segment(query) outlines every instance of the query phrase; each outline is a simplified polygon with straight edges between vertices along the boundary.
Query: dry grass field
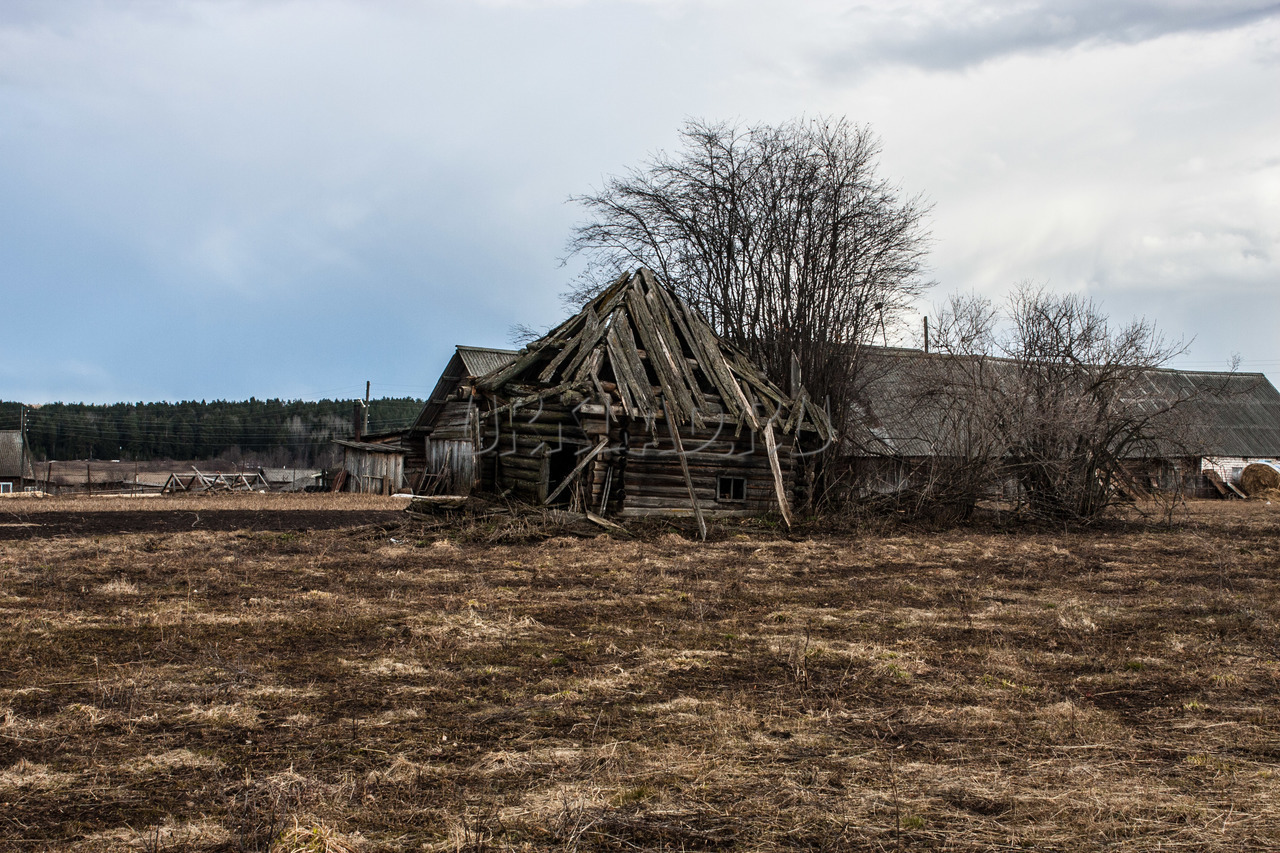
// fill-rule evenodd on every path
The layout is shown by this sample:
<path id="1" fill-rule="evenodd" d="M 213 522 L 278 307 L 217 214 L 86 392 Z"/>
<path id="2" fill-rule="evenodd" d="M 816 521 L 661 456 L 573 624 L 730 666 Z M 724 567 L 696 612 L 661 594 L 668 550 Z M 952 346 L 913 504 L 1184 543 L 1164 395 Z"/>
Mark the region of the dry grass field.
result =
<path id="1" fill-rule="evenodd" d="M 1232 850 L 1280 848 L 1280 504 L 1201 503 L 1172 528 L 1135 520 L 1081 532 L 989 528 L 938 532 L 886 526 L 838 535 L 721 529 L 707 545 L 657 530 L 636 541 L 562 539 L 494 545 L 480 529 L 458 538 L 401 524 L 395 500 L 251 496 L 219 499 L 2 503 L 0 516 L 0 850 L 275 851 L 719 850 Z"/>

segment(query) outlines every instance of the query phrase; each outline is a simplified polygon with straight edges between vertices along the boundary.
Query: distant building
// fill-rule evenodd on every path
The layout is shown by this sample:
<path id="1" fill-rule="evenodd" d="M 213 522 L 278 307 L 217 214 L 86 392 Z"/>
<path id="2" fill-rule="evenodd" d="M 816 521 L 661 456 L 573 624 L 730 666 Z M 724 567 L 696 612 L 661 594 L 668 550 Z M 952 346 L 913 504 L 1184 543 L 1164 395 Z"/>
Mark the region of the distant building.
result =
<path id="1" fill-rule="evenodd" d="M 329 490 L 387 495 L 395 494 L 406 487 L 404 431 L 372 435 L 363 440 L 339 439 L 332 442 L 342 448 L 343 458 L 341 467 L 329 484 Z"/>
<path id="2" fill-rule="evenodd" d="M 990 430 L 981 410 L 964 404 L 976 387 L 1016 388 L 1016 364 L 1006 359 L 948 355 L 896 348 L 867 348 L 861 358 L 861 390 L 848 435 L 842 437 L 841 454 L 853 461 L 855 494 L 886 494 L 922 488 L 933 474 L 937 461 L 980 454 Z M 1250 462 L 1280 459 L 1280 393 L 1262 373 L 1230 373 L 1153 368 L 1139 371 L 1121 397 L 1132 419 L 1149 419 L 1143 431 L 1150 438 L 1133 446 L 1123 455 L 1129 481 L 1121 486 L 1136 493 L 1180 488 L 1190 497 L 1236 496 L 1241 472 Z M 991 484 L 994 490 L 1009 492 L 1012 483 Z"/>
<path id="3" fill-rule="evenodd" d="M 0 494 L 19 492 L 35 487 L 36 483 L 30 450 L 21 431 L 17 430 L 0 430 Z"/>

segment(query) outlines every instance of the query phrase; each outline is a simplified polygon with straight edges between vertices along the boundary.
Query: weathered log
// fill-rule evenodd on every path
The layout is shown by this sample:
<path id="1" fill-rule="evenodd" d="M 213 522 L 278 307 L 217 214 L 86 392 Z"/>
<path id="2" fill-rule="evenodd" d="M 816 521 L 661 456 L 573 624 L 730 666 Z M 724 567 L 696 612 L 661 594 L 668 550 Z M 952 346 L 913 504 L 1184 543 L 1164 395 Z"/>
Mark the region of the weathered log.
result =
<path id="1" fill-rule="evenodd" d="M 791 513 L 778 455 L 772 421 L 765 423 L 764 434 L 767 450 L 776 488 L 776 492 L 779 508 L 786 526 L 791 528 Z"/>
<path id="2" fill-rule="evenodd" d="M 690 500 L 694 510 L 702 539 L 706 540 L 706 525 L 698 505 L 698 500 L 690 473 L 687 459 L 682 447 L 679 433 L 673 420 L 665 398 L 663 398 L 663 410 L 666 417 L 672 441 L 675 446 L 687 486 Z"/>
<path id="3" fill-rule="evenodd" d="M 577 479 L 585 468 L 605 447 L 608 440 L 607 437 L 602 437 L 594 450 L 584 456 L 569 475 L 552 493 L 548 495 L 544 502 L 549 504 L 567 487 Z"/>

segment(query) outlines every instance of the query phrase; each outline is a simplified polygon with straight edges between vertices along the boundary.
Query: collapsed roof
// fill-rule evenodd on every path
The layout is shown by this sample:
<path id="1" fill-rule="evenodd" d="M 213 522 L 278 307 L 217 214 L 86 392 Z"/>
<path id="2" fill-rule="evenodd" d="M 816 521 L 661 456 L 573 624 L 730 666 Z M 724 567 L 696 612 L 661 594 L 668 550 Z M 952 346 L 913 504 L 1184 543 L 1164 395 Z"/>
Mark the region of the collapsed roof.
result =
<path id="1" fill-rule="evenodd" d="M 646 268 L 622 276 L 583 307 L 579 313 L 521 351 L 510 363 L 476 380 L 476 387 L 508 406 L 521 406 L 574 390 L 593 402 L 608 406 L 618 405 L 626 416 L 652 423 L 666 409 L 675 422 L 700 427 L 709 422 L 736 422 L 755 431 L 772 421 L 785 435 L 810 430 L 826 441 L 831 435 L 830 419 L 801 389 L 794 400 L 775 385 L 735 347 L 719 338 L 706 321 Z"/>

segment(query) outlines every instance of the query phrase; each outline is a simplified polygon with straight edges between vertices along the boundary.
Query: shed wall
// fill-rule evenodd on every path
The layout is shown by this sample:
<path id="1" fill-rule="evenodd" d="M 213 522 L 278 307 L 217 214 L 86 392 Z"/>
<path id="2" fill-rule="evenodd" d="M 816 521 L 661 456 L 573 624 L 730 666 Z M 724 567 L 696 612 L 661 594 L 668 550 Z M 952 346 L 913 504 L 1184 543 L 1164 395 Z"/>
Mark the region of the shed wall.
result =
<path id="1" fill-rule="evenodd" d="M 404 466 L 403 457 L 397 453 L 387 453 L 364 451 L 353 448 L 344 448 L 344 468 L 347 473 L 347 491 L 366 493 L 390 495 L 402 488 L 404 483 L 403 476 Z"/>

